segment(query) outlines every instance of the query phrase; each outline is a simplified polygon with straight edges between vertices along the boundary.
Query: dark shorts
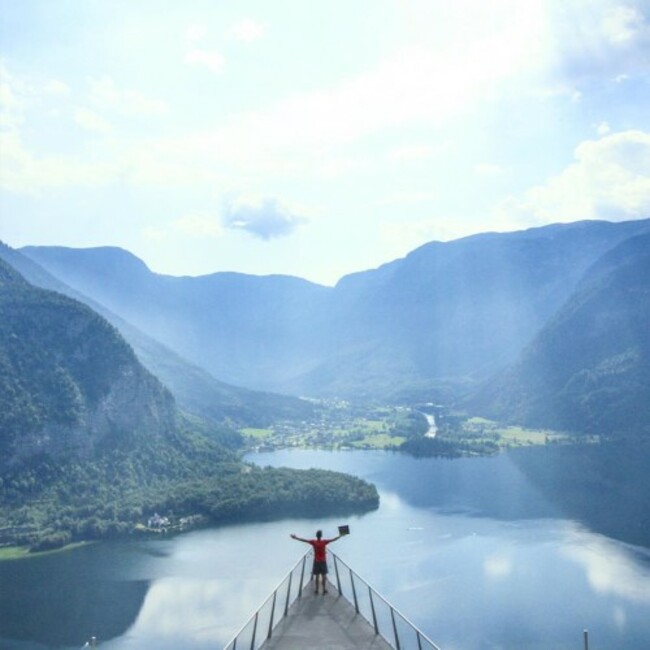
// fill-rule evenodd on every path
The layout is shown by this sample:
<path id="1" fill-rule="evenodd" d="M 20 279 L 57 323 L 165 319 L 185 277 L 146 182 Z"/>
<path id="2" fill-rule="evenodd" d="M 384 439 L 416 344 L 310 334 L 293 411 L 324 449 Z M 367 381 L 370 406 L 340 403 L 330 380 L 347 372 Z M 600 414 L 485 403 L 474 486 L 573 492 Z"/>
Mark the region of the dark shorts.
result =
<path id="1" fill-rule="evenodd" d="M 313 561 L 313 568 L 312 573 L 315 575 L 327 575 L 328 571 L 327 561 Z"/>

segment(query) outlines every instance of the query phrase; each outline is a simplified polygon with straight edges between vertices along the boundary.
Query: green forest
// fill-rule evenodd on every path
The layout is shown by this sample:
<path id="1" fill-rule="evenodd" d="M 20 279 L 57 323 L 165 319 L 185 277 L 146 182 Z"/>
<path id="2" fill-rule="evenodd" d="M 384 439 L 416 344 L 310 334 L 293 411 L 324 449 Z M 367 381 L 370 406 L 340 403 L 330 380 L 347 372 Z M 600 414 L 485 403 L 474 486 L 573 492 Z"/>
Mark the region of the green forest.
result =
<path id="1" fill-rule="evenodd" d="M 290 516 L 311 516 L 362 511 L 378 507 L 379 498 L 374 486 L 358 479 L 333 472 L 262 469 L 242 463 L 237 450 L 243 440 L 227 423 L 217 424 L 178 411 L 173 395 L 141 365 L 134 353 L 115 328 L 88 307 L 61 294 L 33 287 L 8 265 L 0 260 L 0 503 L 0 546 L 21 545 L 36 551 L 61 547 L 71 542 L 122 537 L 141 529 L 154 512 L 207 524 L 246 519 Z"/>
<path id="2" fill-rule="evenodd" d="M 375 487 L 366 482 L 344 474 L 320 470 L 303 471 L 284 469 L 260 468 L 242 463 L 236 454 L 199 435 L 185 431 L 178 439 L 179 445 L 142 446 L 135 450 L 106 449 L 95 459 L 71 459 L 64 461 L 45 456 L 33 459 L 18 471 L 5 473 L 0 482 L 0 545 L 24 545 L 33 550 L 49 550 L 77 541 L 124 537 L 131 534 L 156 512 L 199 520 L 207 525 L 235 521 L 292 516 L 315 516 L 365 511 L 378 507 L 379 500 Z"/>

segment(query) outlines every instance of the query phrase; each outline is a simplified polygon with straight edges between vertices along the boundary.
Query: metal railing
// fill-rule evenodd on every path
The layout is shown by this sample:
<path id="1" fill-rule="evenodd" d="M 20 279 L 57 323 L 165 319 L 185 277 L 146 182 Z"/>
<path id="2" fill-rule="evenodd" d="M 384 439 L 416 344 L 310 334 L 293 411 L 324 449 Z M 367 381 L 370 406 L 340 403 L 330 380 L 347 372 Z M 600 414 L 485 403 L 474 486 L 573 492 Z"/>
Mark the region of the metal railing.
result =
<path id="1" fill-rule="evenodd" d="M 395 650 L 440 650 L 440 648 L 385 599 L 333 552 L 328 552 L 333 561 L 337 592 L 353 605 L 357 614 L 363 617 L 373 628 L 376 634 L 380 636 Z M 224 650 L 258 650 L 266 640 L 272 637 L 273 631 L 280 621 L 287 616 L 290 606 L 297 600 L 301 598 L 305 581 L 311 579 L 311 566 L 307 567 L 308 560 L 314 555 L 310 549 L 289 572 L 230 642 L 225 646 Z"/>
<path id="2" fill-rule="evenodd" d="M 314 554 L 309 549 L 284 578 L 230 642 L 225 646 L 223 650 L 257 650 L 266 640 L 271 638 L 273 630 L 282 619 L 287 616 L 289 608 L 297 599 L 301 598 L 305 579 L 309 579 L 311 575 L 311 566 L 306 574 L 307 559 Z"/>
<path id="3" fill-rule="evenodd" d="M 340 595 L 344 597 L 355 607 L 355 611 L 369 622 L 373 627 L 376 634 L 380 636 L 395 650 L 441 650 L 438 646 L 422 632 L 408 619 L 384 598 L 335 554 L 330 551 L 333 561 L 336 585 Z"/>

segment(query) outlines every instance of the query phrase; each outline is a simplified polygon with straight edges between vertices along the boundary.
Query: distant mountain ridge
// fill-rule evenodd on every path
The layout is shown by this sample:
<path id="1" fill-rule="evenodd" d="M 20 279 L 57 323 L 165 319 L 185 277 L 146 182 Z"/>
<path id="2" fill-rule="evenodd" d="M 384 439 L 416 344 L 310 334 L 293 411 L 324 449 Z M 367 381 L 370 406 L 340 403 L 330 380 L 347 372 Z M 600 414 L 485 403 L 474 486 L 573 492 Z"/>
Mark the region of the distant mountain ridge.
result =
<path id="1" fill-rule="evenodd" d="M 20 250 L 56 276 L 223 381 L 250 388 L 309 395 L 335 395 L 359 397 L 395 397 L 397 391 L 431 393 L 455 383 L 478 382 L 510 364 L 575 290 L 584 272 L 604 254 L 630 237 L 650 231 L 650 219 L 615 223 L 596 221 L 559 224 L 512 233 L 488 233 L 444 243 L 432 242 L 380 268 L 346 276 L 332 289 L 287 276 L 261 277 L 230 273 L 178 278 L 154 274 L 139 260 L 121 249 L 70 249 L 58 247 L 27 247 Z"/>
<path id="2" fill-rule="evenodd" d="M 498 419 L 533 426 L 601 434 L 617 437 L 624 435 L 650 435 L 650 233 L 628 239 L 600 258 L 587 272 L 574 293 L 525 350 L 518 362 L 485 385 L 469 402 L 473 410 Z"/>
<path id="3" fill-rule="evenodd" d="M 312 413 L 312 406 L 307 402 L 293 397 L 253 391 L 229 385 L 216 379 L 204 369 L 181 358 L 177 353 L 153 339 L 96 301 L 73 289 L 26 256 L 0 242 L 0 257 L 17 270 L 29 281 L 36 286 L 58 292 L 85 303 L 103 316 L 117 328 L 134 349 L 141 362 L 173 392 L 180 407 L 190 412 L 217 422 L 228 420 L 238 425 L 264 426 L 277 419 L 304 419 Z M 136 257 L 126 263 L 132 263 L 133 268 L 146 268 Z"/>
<path id="4" fill-rule="evenodd" d="M 233 273 L 219 273 L 195 278 L 166 276 L 153 273 L 136 257 L 122 249 L 106 248 L 80 250 L 55 247 L 25 247 L 22 252 L 75 289 L 95 300 L 193 362 L 200 365 L 222 381 L 232 384 L 265 389 L 276 383 L 264 379 L 292 362 L 303 363 L 305 348 L 300 344 L 305 335 L 302 327 L 320 305 L 313 295 L 326 289 L 297 278 L 282 276 L 259 277 Z"/>

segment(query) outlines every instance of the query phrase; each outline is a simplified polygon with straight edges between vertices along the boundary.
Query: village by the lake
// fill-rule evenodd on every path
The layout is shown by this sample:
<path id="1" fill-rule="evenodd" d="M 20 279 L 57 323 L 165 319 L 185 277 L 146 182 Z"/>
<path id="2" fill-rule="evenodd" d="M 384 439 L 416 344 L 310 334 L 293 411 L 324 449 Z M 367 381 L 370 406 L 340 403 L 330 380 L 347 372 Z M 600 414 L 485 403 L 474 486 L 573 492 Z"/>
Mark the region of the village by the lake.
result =
<path id="1" fill-rule="evenodd" d="M 573 439 L 568 433 L 504 425 L 482 417 L 475 417 L 440 404 L 428 403 L 409 405 L 358 404 L 342 399 L 318 399 L 313 401 L 315 408 L 313 419 L 296 422 L 279 422 L 267 428 L 245 428 L 241 430 L 250 451 L 267 451 L 286 448 L 313 448 L 347 450 L 358 449 L 376 449 L 399 450 L 406 441 L 419 439 L 444 441 L 463 451 L 462 455 L 483 455 L 495 453 L 504 448 L 565 442 Z"/>

